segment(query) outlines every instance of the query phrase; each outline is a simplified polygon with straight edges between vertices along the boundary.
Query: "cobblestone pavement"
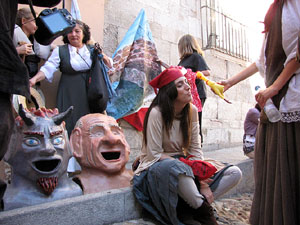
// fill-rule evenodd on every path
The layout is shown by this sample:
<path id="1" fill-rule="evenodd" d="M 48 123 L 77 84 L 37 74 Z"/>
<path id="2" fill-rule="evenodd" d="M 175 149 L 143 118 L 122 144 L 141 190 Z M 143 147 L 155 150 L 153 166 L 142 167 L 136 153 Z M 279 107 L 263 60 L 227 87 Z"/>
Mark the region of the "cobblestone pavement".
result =
<path id="1" fill-rule="evenodd" d="M 253 194 L 252 194 L 247 193 L 242 195 L 231 198 L 222 199 L 214 203 L 214 207 L 216 208 L 219 218 L 218 223 L 221 225 L 246 225 L 250 224 L 249 222 L 249 218 L 251 206 L 252 204 Z"/>
<path id="2" fill-rule="evenodd" d="M 218 225 L 249 225 L 249 218 L 253 195 L 252 193 L 246 193 L 241 195 L 230 198 L 225 198 L 214 202 L 213 205 L 217 212 L 218 216 Z M 111 225 L 160 225 L 160 223 L 153 220 L 144 218 L 145 219 L 132 220 L 120 223 L 115 223 Z"/>

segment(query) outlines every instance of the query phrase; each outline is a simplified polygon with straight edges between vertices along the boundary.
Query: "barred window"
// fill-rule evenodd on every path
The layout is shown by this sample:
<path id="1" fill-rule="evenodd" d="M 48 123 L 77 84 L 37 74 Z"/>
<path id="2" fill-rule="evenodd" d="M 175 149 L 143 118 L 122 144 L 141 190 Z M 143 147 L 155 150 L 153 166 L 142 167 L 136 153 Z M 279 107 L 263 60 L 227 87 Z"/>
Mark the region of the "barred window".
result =
<path id="1" fill-rule="evenodd" d="M 249 50 L 248 31 L 247 26 L 235 20 L 225 13 L 223 11 L 220 5 L 218 0 L 201 0 L 201 32 L 202 46 L 203 50 L 209 49 L 213 49 L 240 59 L 244 60 L 249 61 Z"/>

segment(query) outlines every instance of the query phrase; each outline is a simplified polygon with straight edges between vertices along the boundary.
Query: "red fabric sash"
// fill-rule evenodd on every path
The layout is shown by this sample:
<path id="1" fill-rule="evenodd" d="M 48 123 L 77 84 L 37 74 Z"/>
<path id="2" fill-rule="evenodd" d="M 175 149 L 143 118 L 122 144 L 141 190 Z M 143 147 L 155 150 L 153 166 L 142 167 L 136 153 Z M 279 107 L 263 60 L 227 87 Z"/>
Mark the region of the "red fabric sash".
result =
<path id="1" fill-rule="evenodd" d="M 191 167 L 195 176 L 200 180 L 204 180 L 214 175 L 217 170 L 216 167 L 209 163 L 205 161 L 199 160 L 190 160 L 188 159 L 195 156 L 191 155 L 186 158 L 181 157 L 178 159 Z"/>

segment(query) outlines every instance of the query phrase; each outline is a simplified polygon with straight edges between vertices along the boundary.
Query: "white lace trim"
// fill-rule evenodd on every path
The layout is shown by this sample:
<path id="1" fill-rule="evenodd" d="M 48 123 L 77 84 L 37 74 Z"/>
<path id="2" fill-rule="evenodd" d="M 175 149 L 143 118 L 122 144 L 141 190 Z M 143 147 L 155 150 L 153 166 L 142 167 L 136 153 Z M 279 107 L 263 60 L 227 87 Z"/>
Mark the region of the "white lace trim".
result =
<path id="1" fill-rule="evenodd" d="M 295 122 L 299 122 L 300 120 L 300 111 L 297 111 L 293 112 L 281 112 L 281 116 L 282 115 L 281 121 L 287 123 Z"/>

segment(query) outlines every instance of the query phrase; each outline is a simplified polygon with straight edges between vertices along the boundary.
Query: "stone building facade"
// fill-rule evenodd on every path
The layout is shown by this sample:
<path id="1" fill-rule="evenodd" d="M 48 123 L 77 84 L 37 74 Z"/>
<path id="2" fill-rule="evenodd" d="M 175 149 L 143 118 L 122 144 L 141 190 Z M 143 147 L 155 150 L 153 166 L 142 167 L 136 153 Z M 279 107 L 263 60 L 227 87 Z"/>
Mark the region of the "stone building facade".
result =
<path id="1" fill-rule="evenodd" d="M 103 46 L 104 52 L 111 57 L 115 50 L 130 26 L 142 8 L 144 9 L 148 20 L 159 58 L 164 62 L 170 65 L 177 65 L 179 61 L 179 57 L 177 45 L 179 38 L 185 34 L 190 34 L 194 36 L 201 42 L 201 9 L 204 0 L 123 0 L 78 0 L 79 7 L 83 21 L 87 23 L 91 28 L 93 38 Z M 232 147 L 242 144 L 243 130 L 243 124 L 246 113 L 255 103 L 249 80 L 245 80 L 225 93 L 226 97 L 233 103 L 230 105 L 215 95 L 208 89 L 208 96 L 203 111 L 203 133 L 204 137 L 203 150 L 214 150 L 219 148 Z M 211 74 L 210 79 L 216 82 L 230 77 L 242 70 L 249 62 L 235 58 L 211 49 L 207 49 L 204 57 L 211 70 Z M 136 130 L 123 120 L 120 123 L 124 130 L 127 140 L 132 148 L 131 160 L 133 160 L 140 150 L 142 142 L 142 134 Z M 46 106 L 50 108 L 55 107 L 56 90 L 59 79 L 59 72 L 52 83 L 42 82 L 42 88 L 46 97 Z M 71 4 L 71 0 L 66 0 L 66 8 L 70 11 Z M 55 42 L 60 45 L 60 39 Z M 118 78 L 112 77 L 113 81 Z"/>
<path id="2" fill-rule="evenodd" d="M 146 15 L 149 23 L 160 60 L 170 65 L 177 65 L 179 61 L 179 57 L 177 45 L 179 39 L 182 35 L 190 33 L 200 41 L 201 35 L 201 0 L 168 0 L 164 1 L 154 0 L 130 0 L 126 1 L 118 0 L 106 0 L 104 6 L 104 19 L 103 42 L 104 49 L 111 54 L 120 42 L 137 15 L 142 8 L 145 9 Z M 254 105 L 254 97 L 250 89 L 250 84 L 247 80 L 237 85 L 225 93 L 226 97 L 232 101 L 232 105 L 227 103 L 215 95 L 208 89 L 208 96 L 203 111 L 203 129 L 204 139 L 203 150 L 214 150 L 220 148 L 236 146 L 242 144 L 244 118 L 248 109 Z M 219 81 L 230 77 L 242 70 L 246 66 L 248 62 L 227 55 L 214 50 L 205 50 L 205 59 L 211 70 L 210 80 Z M 141 146 L 141 134 L 124 121 L 121 121 L 132 150 L 132 158 L 134 158 Z"/>

